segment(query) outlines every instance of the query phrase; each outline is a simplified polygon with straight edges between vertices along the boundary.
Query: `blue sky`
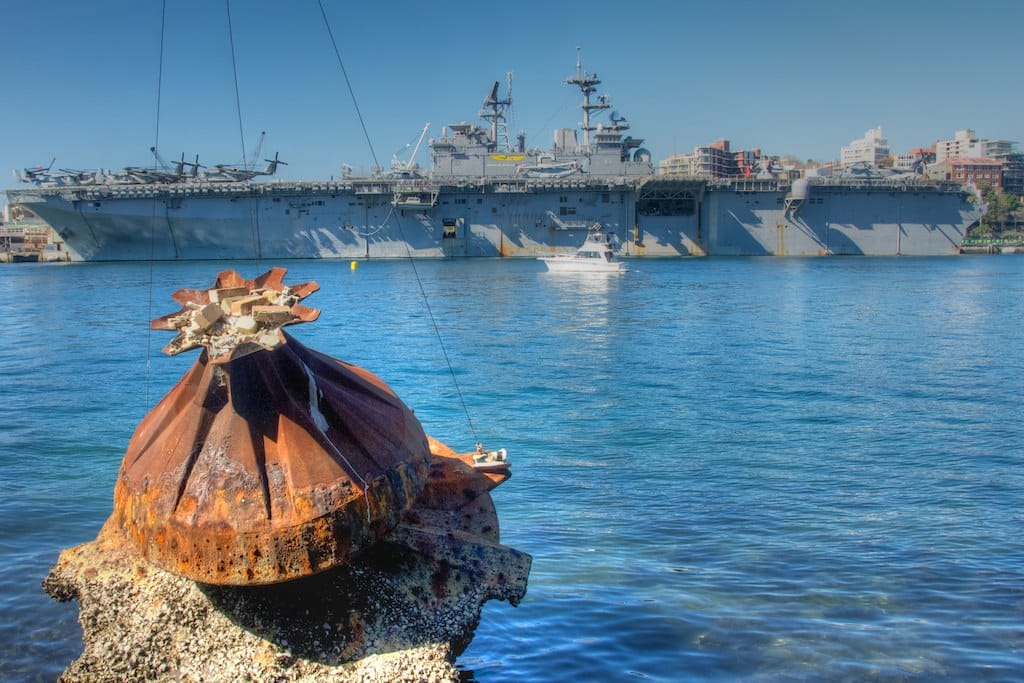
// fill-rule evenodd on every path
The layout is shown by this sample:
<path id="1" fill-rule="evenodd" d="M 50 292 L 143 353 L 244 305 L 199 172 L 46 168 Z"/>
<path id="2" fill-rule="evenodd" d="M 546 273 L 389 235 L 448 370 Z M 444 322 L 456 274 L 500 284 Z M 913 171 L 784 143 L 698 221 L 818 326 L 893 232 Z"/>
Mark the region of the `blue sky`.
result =
<path id="1" fill-rule="evenodd" d="M 972 127 L 982 137 L 1024 142 L 1024 51 L 1021 47 L 1024 0 L 979 0 L 972 3 L 908 0 L 728 1 L 636 0 L 632 2 L 350 2 L 322 0 L 378 161 L 387 165 L 395 152 L 407 154 L 425 123 L 430 122 L 428 137 L 439 135 L 444 124 L 477 121 L 477 112 L 491 84 L 513 71 L 513 131 L 525 131 L 530 146 L 550 147 L 554 128 L 575 126 L 580 119 L 578 91 L 565 85 L 581 45 L 585 70 L 599 74 L 616 110 L 628 119 L 656 160 L 726 137 L 737 150 L 758 147 L 767 153 L 825 160 L 838 157 L 839 148 L 879 124 L 894 151 L 907 151 Z M 236 101 L 225 3 L 214 0 L 167 0 L 162 79 L 160 73 L 161 0 L 1 1 L 4 96 L 0 111 L 0 169 L 12 187 L 11 170 L 57 160 L 55 167 L 83 169 L 151 165 L 154 142 L 166 160 L 199 156 L 201 164 L 239 163 L 266 130 L 261 159 L 280 152 L 285 179 L 324 178 L 339 174 L 343 162 L 365 171 L 374 162 L 315 0 L 233 0 L 230 4 L 241 116 Z M 417 160 L 430 164 L 425 144 Z"/>

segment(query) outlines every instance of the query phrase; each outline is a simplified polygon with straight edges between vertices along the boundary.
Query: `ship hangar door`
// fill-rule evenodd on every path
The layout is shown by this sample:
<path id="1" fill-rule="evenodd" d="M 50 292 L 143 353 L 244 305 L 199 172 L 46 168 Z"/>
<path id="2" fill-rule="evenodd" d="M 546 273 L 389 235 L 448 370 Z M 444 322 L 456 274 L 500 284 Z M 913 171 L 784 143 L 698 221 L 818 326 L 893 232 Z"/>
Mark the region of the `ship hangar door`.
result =
<path id="1" fill-rule="evenodd" d="M 702 181 L 675 179 L 653 179 L 642 184 L 637 192 L 637 227 L 633 240 L 637 247 L 651 254 L 678 255 L 689 255 L 699 251 L 702 238 L 699 220 L 699 205 L 704 185 Z"/>
<path id="2" fill-rule="evenodd" d="M 447 257 L 464 256 L 468 255 L 467 247 L 468 237 L 466 233 L 465 218 L 442 218 L 442 248 L 443 254 Z"/>

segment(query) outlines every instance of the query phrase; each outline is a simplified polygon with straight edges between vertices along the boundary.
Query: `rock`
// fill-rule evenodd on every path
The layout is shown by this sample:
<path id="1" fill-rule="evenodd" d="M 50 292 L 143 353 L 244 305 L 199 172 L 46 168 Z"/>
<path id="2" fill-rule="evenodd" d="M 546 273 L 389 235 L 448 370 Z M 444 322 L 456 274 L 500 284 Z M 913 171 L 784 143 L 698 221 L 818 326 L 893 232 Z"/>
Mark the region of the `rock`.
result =
<path id="1" fill-rule="evenodd" d="M 56 600 L 79 600 L 84 652 L 62 673 L 61 682 L 156 681 L 459 681 L 453 659 L 470 643 L 484 603 L 492 598 L 517 603 L 525 593 L 530 556 L 500 545 L 458 538 L 458 532 L 428 531 L 411 524 L 400 525 L 391 536 L 345 565 L 307 578 L 269 586 L 239 587 L 203 585 L 163 570 L 141 559 L 111 518 L 94 541 L 64 551 L 42 586 Z"/>
<path id="2" fill-rule="evenodd" d="M 508 472 L 479 471 L 472 467 L 473 454 L 458 455 L 442 443 L 429 437 L 432 459 L 428 482 L 408 517 L 383 539 L 342 566 L 306 578 L 264 586 L 241 587 L 204 585 L 161 569 L 143 559 L 112 516 L 94 541 L 63 551 L 42 586 L 57 601 L 78 600 L 83 637 L 83 654 L 64 671 L 61 681 L 91 682 L 136 681 L 214 682 L 223 681 L 459 681 L 453 659 L 469 645 L 485 602 L 494 598 L 516 604 L 524 597 L 531 563 L 529 555 L 500 544 L 497 515 L 489 491 L 508 477 Z"/>

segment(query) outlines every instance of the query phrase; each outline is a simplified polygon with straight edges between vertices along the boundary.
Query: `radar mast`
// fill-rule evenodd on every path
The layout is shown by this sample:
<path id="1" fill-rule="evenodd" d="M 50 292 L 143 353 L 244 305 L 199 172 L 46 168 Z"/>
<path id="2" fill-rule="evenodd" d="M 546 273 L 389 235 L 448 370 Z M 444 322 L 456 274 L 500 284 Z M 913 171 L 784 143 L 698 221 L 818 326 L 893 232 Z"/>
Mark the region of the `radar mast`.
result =
<path id="1" fill-rule="evenodd" d="M 501 82 L 495 81 L 483 104 L 478 116 L 482 119 L 490 122 L 491 134 L 491 140 L 496 149 L 503 147 L 500 143 L 504 142 L 503 149 L 511 151 L 511 140 L 506 122 L 506 112 L 510 110 L 512 101 L 511 95 L 512 85 L 512 72 L 507 72 L 507 94 L 505 99 L 500 99 L 497 93 Z"/>
<path id="2" fill-rule="evenodd" d="M 569 84 L 578 86 L 583 94 L 583 101 L 580 106 L 583 111 L 582 129 L 584 133 L 584 145 L 589 151 L 590 145 L 590 132 L 598 128 L 590 123 L 590 111 L 595 110 L 602 110 L 610 108 L 606 95 L 598 96 L 598 102 L 594 103 L 590 102 L 590 95 L 596 91 L 596 86 L 602 82 L 596 74 L 589 74 L 583 71 L 581 61 L 581 48 L 577 46 L 576 74 L 565 81 Z"/>

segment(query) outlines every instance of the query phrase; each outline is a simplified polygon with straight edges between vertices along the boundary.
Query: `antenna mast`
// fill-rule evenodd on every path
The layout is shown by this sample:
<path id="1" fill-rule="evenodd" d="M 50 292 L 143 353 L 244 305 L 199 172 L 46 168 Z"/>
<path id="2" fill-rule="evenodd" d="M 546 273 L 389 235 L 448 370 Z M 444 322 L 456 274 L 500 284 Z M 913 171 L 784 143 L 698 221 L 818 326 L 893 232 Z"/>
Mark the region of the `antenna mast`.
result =
<path id="1" fill-rule="evenodd" d="M 511 108 L 511 90 L 512 72 L 507 72 L 508 91 L 505 99 L 499 99 L 498 94 L 500 82 L 495 81 L 488 95 L 483 102 L 483 107 L 479 114 L 480 118 L 490 122 L 492 143 L 497 149 L 503 141 L 505 150 L 511 151 L 511 142 L 506 121 L 506 112 Z"/>
<path id="2" fill-rule="evenodd" d="M 577 46 L 576 75 L 566 80 L 567 84 L 578 86 L 583 94 L 583 101 L 580 106 L 583 111 L 582 129 L 584 133 L 584 145 L 589 151 L 590 143 L 590 132 L 597 129 L 596 126 L 592 126 L 590 122 L 590 111 L 595 110 L 601 110 L 611 108 L 604 95 L 598 96 L 598 103 L 591 103 L 590 95 L 596 91 L 596 86 L 602 82 L 596 74 L 589 74 L 583 71 L 581 61 L 581 48 Z"/>

